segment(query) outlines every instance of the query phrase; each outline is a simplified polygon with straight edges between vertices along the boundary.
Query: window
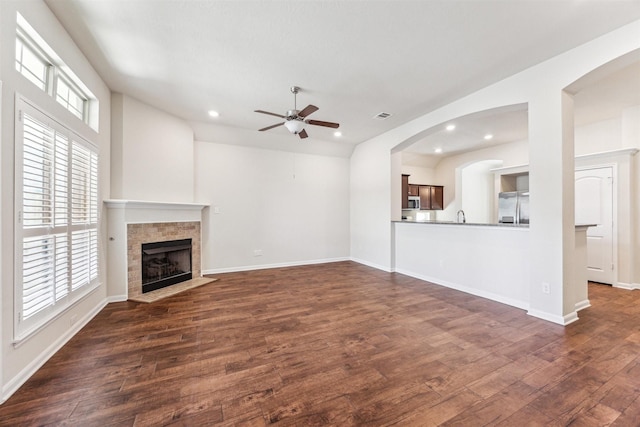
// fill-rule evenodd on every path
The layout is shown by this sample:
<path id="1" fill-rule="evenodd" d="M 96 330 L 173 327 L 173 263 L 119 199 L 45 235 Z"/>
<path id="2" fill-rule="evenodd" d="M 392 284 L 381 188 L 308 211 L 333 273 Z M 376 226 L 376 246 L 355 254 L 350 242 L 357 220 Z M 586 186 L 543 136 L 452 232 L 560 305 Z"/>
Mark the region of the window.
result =
<path id="1" fill-rule="evenodd" d="M 63 77 L 60 75 L 57 80 L 56 91 L 56 100 L 63 106 L 73 114 L 80 119 L 83 120 L 85 116 L 85 109 L 87 102 L 87 100 L 80 90 L 75 87 L 68 79 Z"/>
<path id="2" fill-rule="evenodd" d="M 98 155 L 96 147 L 78 136 L 22 99 L 19 99 L 16 132 L 16 205 L 18 210 L 16 232 L 16 307 L 17 315 L 16 338 L 20 339 L 56 315 L 98 283 Z"/>
<path id="3" fill-rule="evenodd" d="M 16 50 L 16 70 L 22 75 L 46 93 L 54 97 L 57 102 L 79 119 L 88 124 L 90 120 L 89 109 L 90 105 L 97 102 L 86 87 L 62 61 L 57 55 L 18 12 L 17 17 Z"/>
<path id="4" fill-rule="evenodd" d="M 38 52 L 28 44 L 25 38 L 22 34 L 18 33 L 16 40 L 16 70 L 42 90 L 46 92 L 49 85 L 49 75 L 51 64 L 45 59 L 44 55 Z"/>

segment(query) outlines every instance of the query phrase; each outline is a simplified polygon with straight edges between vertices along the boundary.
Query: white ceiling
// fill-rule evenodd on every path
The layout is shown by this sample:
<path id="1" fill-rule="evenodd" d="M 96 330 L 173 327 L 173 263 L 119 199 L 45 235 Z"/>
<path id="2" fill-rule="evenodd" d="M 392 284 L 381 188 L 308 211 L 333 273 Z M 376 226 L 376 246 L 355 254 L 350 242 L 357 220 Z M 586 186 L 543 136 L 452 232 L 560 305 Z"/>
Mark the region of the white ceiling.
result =
<path id="1" fill-rule="evenodd" d="M 340 144 L 357 144 L 470 93 L 621 26 L 640 18 L 640 0 L 463 1 L 449 0 L 415 1 L 230 1 L 157 0 L 45 0 L 112 91 L 125 93 L 196 124 L 204 135 L 208 123 L 247 130 L 240 133 L 258 144 L 270 144 L 274 137 L 290 139 L 292 144 L 337 143 L 332 129 L 308 126 L 309 138 L 301 142 L 282 127 L 258 134 L 257 129 L 279 122 L 277 118 L 252 112 L 257 108 L 283 114 L 294 106 L 290 86 L 299 85 L 298 109 L 312 103 L 320 108 L 311 119 L 340 122 Z M 482 133 L 491 119 L 474 121 L 475 131 Z M 384 121 L 372 119 L 380 111 L 393 114 Z M 517 124 L 521 121 L 522 112 L 508 112 Z M 210 108 L 221 114 L 215 120 L 206 115 Z"/>

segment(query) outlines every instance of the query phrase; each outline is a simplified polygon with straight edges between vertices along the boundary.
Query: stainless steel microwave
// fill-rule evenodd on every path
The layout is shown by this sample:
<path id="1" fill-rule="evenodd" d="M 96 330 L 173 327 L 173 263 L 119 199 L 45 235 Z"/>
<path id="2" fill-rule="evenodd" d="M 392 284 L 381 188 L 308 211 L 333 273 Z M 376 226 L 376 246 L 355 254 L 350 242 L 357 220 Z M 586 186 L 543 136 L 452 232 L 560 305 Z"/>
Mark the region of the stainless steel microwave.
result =
<path id="1" fill-rule="evenodd" d="M 408 208 L 411 209 L 420 209 L 420 198 L 417 196 L 409 196 L 408 203 Z"/>

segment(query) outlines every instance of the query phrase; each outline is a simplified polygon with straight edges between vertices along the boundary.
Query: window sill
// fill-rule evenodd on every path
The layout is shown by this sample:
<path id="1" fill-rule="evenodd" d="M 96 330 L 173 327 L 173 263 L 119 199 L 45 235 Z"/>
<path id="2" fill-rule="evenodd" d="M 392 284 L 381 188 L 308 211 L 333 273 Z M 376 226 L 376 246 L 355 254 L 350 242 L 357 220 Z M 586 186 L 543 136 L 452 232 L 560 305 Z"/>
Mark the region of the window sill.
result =
<path id="1" fill-rule="evenodd" d="M 97 283 L 89 287 L 82 292 L 75 296 L 73 300 L 58 311 L 54 311 L 51 315 L 43 319 L 39 322 L 31 327 L 19 333 L 16 331 L 12 344 L 14 348 L 19 348 L 26 342 L 50 325 L 60 319 L 65 314 L 79 303 L 88 297 L 101 287 L 102 283 L 98 281 Z M 73 324 L 69 326 L 72 328 Z"/>

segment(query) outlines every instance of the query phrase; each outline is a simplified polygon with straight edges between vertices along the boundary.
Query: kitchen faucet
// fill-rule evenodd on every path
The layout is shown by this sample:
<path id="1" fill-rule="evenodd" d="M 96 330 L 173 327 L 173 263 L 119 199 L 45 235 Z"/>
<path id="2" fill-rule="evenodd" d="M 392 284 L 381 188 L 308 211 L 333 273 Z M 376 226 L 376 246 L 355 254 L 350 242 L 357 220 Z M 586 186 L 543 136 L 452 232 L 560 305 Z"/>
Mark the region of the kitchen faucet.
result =
<path id="1" fill-rule="evenodd" d="M 466 223 L 466 219 L 464 211 L 461 209 L 457 211 L 456 218 L 456 222 L 461 223 L 459 222 Z M 460 221 L 460 214 L 462 214 L 462 221 Z"/>

